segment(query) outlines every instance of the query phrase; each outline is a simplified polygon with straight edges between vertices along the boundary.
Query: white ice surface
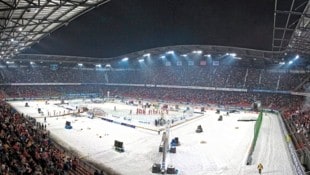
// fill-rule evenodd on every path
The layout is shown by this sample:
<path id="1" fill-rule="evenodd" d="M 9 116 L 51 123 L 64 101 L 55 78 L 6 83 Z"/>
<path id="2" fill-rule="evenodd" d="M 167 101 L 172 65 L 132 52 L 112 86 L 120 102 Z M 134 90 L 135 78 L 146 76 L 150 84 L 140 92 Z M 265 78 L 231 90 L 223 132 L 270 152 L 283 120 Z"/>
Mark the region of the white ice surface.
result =
<path id="1" fill-rule="evenodd" d="M 276 115 L 270 114 L 265 114 L 264 112 L 263 118 L 262 125 L 260 129 L 258 138 L 253 156 L 253 165 L 254 163 L 253 169 L 261 162 L 264 167 L 264 171 L 263 169 L 264 174 L 281 175 L 293 175 L 297 173 L 293 169 L 288 149 L 287 151 L 287 146 L 285 142 L 285 138 L 281 130 L 280 126 L 279 121 Z M 251 174 L 256 172 L 251 169 L 247 167 L 243 173 L 244 174 Z"/>
<path id="2" fill-rule="evenodd" d="M 245 166 L 247 156 L 253 136 L 253 132 L 254 122 L 238 122 L 239 117 L 257 117 L 258 114 L 247 113 L 233 114 L 229 116 L 223 116 L 223 121 L 217 121 L 219 115 L 212 111 L 207 111 L 203 117 L 196 119 L 175 127 L 171 129 L 171 138 L 178 137 L 181 145 L 177 147 L 177 154 L 168 154 L 168 163 L 176 167 L 182 175 L 247 175 L 258 174 L 256 167 L 258 162 L 262 162 L 264 166 L 264 173 L 269 174 L 290 175 L 294 174 L 284 140 L 276 116 L 269 114 L 264 117 L 256 148 L 253 157 L 253 165 Z M 141 129 L 135 129 L 104 121 L 98 118 L 91 119 L 84 117 L 60 116 L 62 117 L 47 117 L 47 128 L 53 137 L 57 139 L 60 144 L 68 148 L 73 149 L 78 152 L 80 157 L 107 166 L 124 175 L 146 175 L 151 174 L 151 168 L 154 163 L 161 163 L 161 153 L 158 152 L 161 136 L 154 132 Z M 32 101 L 28 102 L 31 107 L 24 107 L 25 102 L 10 102 L 19 111 L 37 118 L 38 122 L 43 122 L 43 116 L 36 111 L 39 106 L 44 112 L 46 116 L 48 111 L 61 111 L 65 110 L 56 106 L 51 101 L 49 105 L 45 105 L 44 101 Z M 125 153 L 119 153 L 113 150 L 114 139 L 124 142 Z M 70 121 L 74 129 L 68 130 L 63 127 L 66 121 Z M 198 134 L 194 132 L 199 124 L 203 127 L 204 132 Z M 102 108 L 106 108 L 105 104 L 100 104 Z M 121 110 L 121 105 L 116 107 Z"/>

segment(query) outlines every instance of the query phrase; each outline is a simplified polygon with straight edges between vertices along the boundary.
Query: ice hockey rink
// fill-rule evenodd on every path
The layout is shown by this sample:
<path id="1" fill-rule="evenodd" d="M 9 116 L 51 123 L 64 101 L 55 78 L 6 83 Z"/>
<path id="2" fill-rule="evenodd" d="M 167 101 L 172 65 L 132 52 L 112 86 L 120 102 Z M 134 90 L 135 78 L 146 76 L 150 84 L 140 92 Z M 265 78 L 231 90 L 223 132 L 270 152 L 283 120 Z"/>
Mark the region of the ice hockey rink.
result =
<path id="1" fill-rule="evenodd" d="M 252 165 L 246 165 L 246 161 L 252 140 L 255 121 L 238 121 L 239 119 L 248 118 L 256 118 L 259 114 L 245 112 L 235 113 L 231 113 L 226 117 L 226 113 L 216 114 L 214 110 L 209 110 L 201 114 L 193 114 L 182 121 L 178 121 L 179 116 L 184 117 L 185 113 L 182 109 L 181 112 L 170 112 L 164 116 L 175 120 L 176 125 L 170 129 L 170 139 L 178 136 L 180 144 L 176 149 L 176 153 L 169 153 L 167 156 L 167 165 L 172 165 L 177 169 L 180 175 L 258 175 L 257 164 L 261 162 L 265 166 L 262 174 L 279 175 L 292 175 L 296 174 L 283 136 L 277 115 L 268 113 L 263 115 L 263 120 L 253 157 Z M 162 155 L 159 151 L 159 145 L 163 136 L 156 131 L 165 127 L 156 127 L 151 121 L 160 115 L 143 116 L 133 115 L 128 118 L 119 117 L 117 115 L 128 116 L 130 110 L 135 114 L 137 107 L 118 103 L 86 103 L 82 100 L 78 101 L 69 101 L 74 112 L 76 106 L 86 106 L 89 108 L 99 108 L 106 112 L 105 117 L 107 118 L 111 117 L 118 121 L 125 121 L 141 127 L 133 128 L 110 122 L 98 117 L 90 118 L 85 114 L 77 115 L 68 115 L 55 117 L 54 114 L 66 113 L 66 109 L 62 106 L 56 105 L 57 101 L 49 101 L 47 105 L 46 102 L 42 101 L 27 101 L 30 107 L 25 107 L 25 101 L 16 101 L 8 102 L 20 112 L 33 117 L 39 122 L 46 124 L 51 136 L 60 144 L 68 149 L 73 150 L 78 153 L 79 157 L 103 166 L 108 167 L 123 175 L 146 175 L 151 174 L 151 168 L 154 163 L 161 163 Z M 124 145 L 125 152 L 121 153 L 115 151 L 113 147 L 115 140 L 122 141 Z M 65 129 L 65 125 L 66 121 L 70 121 L 73 129 Z M 194 132 L 199 124 L 203 129 L 202 133 Z M 223 115 L 223 121 L 218 121 L 219 115 Z M 38 112 L 38 107 L 43 111 L 40 115 Z M 43 121 L 46 116 L 46 122 Z"/>

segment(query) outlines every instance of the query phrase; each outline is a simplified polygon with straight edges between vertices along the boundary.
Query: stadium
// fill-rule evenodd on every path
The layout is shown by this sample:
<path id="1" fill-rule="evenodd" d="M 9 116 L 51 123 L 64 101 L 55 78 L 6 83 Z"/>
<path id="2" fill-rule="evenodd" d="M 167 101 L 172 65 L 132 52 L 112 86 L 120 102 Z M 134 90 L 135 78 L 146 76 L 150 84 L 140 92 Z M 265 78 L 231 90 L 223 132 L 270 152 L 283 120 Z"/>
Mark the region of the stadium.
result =
<path id="1" fill-rule="evenodd" d="M 303 0 L 247 2 L 243 0 L 225 2 L 169 0 L 150 1 L 84 0 L 22 0 L 18 1 L 0 0 L 1 31 L 0 36 L 0 148 L 1 162 L 0 174 L 7 175 L 138 175 L 166 174 L 189 175 L 248 175 L 261 174 L 284 175 L 310 175 L 310 72 L 309 21 L 310 1 Z"/>

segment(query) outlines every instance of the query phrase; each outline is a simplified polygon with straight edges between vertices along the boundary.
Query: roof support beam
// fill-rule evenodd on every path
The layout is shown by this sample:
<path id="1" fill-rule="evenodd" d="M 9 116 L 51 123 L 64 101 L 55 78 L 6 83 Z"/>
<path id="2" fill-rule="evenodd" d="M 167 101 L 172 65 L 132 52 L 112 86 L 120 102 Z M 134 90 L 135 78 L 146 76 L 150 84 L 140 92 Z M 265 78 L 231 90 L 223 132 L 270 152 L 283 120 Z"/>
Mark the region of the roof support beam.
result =
<path id="1" fill-rule="evenodd" d="M 29 3 L 27 4 L 30 4 L 34 6 L 38 6 L 40 1 L 38 0 L 38 4 L 36 4 L 32 1 L 27 0 L 23 0 Z"/>
<path id="2" fill-rule="evenodd" d="M 287 11 L 276 10 L 276 13 L 283 14 L 296 15 L 300 15 L 298 16 L 303 15 L 305 15 L 301 12 L 293 11 Z M 290 9 L 292 10 L 292 8 Z"/>
<path id="3" fill-rule="evenodd" d="M 20 6 L 15 7 L 5 8 L 0 9 L 0 12 L 15 10 L 25 10 L 33 8 L 41 9 L 42 8 L 52 8 L 61 6 L 62 7 L 74 7 L 78 6 L 85 7 L 92 7 L 93 5 L 94 4 L 89 4 L 85 3 L 80 5 L 78 4 L 68 4 L 58 5 L 54 4 L 40 5 L 36 5 Z"/>
<path id="4" fill-rule="evenodd" d="M 2 3 L 9 7 L 9 9 L 12 9 L 16 7 L 2 0 L 0 0 L 0 3 Z M 1 9 L 0 8 L 0 10 L 1 10 Z"/>
<path id="5" fill-rule="evenodd" d="M 277 30 L 281 30 L 294 31 L 294 29 L 284 28 L 280 27 L 276 27 L 273 29 Z"/>

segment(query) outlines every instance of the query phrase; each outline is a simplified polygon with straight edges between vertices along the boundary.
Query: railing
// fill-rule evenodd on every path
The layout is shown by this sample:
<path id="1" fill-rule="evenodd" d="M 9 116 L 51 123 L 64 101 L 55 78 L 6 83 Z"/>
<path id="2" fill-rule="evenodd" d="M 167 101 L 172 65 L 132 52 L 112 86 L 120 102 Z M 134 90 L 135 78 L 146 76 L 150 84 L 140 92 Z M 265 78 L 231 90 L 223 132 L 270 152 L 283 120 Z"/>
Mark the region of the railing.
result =
<path id="1" fill-rule="evenodd" d="M 285 125 L 286 125 L 288 136 L 294 145 L 294 151 L 295 151 L 300 162 L 304 167 L 303 166 L 305 175 L 310 175 L 310 144 L 309 142 L 304 135 L 297 132 L 297 128 L 296 127 L 292 122 L 288 120 L 284 120 Z"/>

